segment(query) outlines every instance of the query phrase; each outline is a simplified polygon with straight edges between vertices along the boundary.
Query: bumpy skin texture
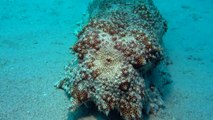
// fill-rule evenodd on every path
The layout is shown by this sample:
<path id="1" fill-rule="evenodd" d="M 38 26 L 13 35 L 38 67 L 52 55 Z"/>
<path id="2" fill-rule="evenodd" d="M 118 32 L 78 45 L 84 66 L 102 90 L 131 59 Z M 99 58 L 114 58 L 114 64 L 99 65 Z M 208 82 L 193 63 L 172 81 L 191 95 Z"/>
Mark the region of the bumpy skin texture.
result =
<path id="1" fill-rule="evenodd" d="M 90 18 L 88 23 L 78 35 L 78 41 L 72 48 L 77 57 L 77 61 L 73 64 L 68 66 L 66 69 L 67 73 L 66 77 L 57 84 L 57 87 L 65 90 L 71 97 L 71 105 L 70 109 L 74 110 L 87 101 L 93 101 L 98 108 L 98 110 L 103 112 L 107 115 L 111 110 L 115 109 L 119 111 L 121 116 L 126 120 L 138 120 L 142 119 L 142 110 L 148 113 L 155 113 L 163 104 L 161 97 L 157 89 L 141 77 L 148 71 L 152 69 L 162 60 L 163 56 L 162 57 L 161 39 L 167 28 L 166 23 L 153 4 L 151 0 L 94 0 L 90 5 L 89 10 Z"/>

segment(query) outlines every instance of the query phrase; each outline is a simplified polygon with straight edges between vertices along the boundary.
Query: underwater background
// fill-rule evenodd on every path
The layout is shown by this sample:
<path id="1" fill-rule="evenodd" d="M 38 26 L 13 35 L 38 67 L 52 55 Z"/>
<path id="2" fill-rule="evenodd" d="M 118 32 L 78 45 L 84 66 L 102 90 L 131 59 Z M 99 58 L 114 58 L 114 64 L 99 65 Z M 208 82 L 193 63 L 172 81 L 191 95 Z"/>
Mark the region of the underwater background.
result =
<path id="1" fill-rule="evenodd" d="M 76 119 L 85 120 L 118 120 L 115 118 L 107 118 L 100 113 L 92 110 L 94 108 L 84 108 L 72 113 L 68 112 L 67 107 L 70 103 L 63 90 L 57 90 L 53 85 L 63 77 L 64 66 L 68 64 L 72 57 L 70 54 L 69 48 L 77 41 L 76 34 L 88 16 L 87 12 L 87 8 L 89 4 L 90 0 L 39 0 L 35 1 L 23 0 L 1 0 L 0 3 L 0 120 L 78 120 Z M 154 0 L 155 4 L 168 23 L 168 30 L 164 37 L 164 45 L 171 63 L 167 68 L 171 76 L 172 82 L 168 87 L 167 96 L 163 97 L 166 107 L 159 111 L 157 115 L 151 115 L 146 119 L 151 120 L 213 120 L 213 28 L 213 0 L 159 0 Z"/>

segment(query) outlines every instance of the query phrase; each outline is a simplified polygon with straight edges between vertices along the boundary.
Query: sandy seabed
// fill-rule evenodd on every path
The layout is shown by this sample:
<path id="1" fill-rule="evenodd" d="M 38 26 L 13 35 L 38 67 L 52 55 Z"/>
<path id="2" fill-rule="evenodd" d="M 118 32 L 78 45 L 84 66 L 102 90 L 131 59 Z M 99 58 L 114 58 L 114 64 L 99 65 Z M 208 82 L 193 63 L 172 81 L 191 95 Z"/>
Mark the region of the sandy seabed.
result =
<path id="1" fill-rule="evenodd" d="M 0 120 L 91 120 L 98 119 L 103 120 L 108 119 L 99 113 L 84 109 L 74 113 L 69 113 L 67 109 L 69 105 L 69 101 L 64 91 L 54 88 L 54 84 L 64 75 L 64 66 L 68 64 L 72 57 L 69 52 L 69 47 L 73 45 L 76 38 L 74 34 L 86 17 L 86 12 L 89 0 L 69 0 L 65 1 L 61 0 L 32 1 L 24 0 L 0 0 L 0 9 Z M 168 91 L 163 91 L 168 94 L 164 97 L 166 108 L 159 111 L 157 115 L 153 115 L 149 116 L 148 120 L 213 120 L 213 46 L 213 0 L 207 0 L 203 1 L 199 0 L 163 0 L 159 1 L 155 0 L 155 4 L 168 22 L 169 29 L 164 38 L 165 48 L 168 52 L 169 59 L 173 62 L 168 67 L 169 72 L 173 80 L 172 84 L 168 85 Z"/>

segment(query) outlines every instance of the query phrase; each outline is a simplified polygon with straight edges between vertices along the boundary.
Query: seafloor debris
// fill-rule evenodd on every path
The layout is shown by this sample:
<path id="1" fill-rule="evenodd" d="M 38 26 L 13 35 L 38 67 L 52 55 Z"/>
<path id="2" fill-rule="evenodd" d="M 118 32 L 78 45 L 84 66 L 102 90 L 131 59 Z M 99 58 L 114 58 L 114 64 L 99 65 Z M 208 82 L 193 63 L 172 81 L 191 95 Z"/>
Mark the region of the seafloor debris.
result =
<path id="1" fill-rule="evenodd" d="M 90 4 L 89 11 L 90 18 L 88 23 L 78 35 L 78 41 L 72 48 L 77 57 L 77 60 L 66 68 L 67 73 L 66 77 L 57 84 L 57 87 L 65 90 L 70 95 L 71 103 L 70 109 L 74 110 L 84 103 L 92 100 L 98 108 L 98 110 L 103 112 L 107 115 L 112 110 L 118 110 L 121 116 L 126 120 L 137 120 L 142 119 L 142 111 L 146 111 L 147 114 L 154 113 L 164 104 L 158 90 L 150 82 L 146 82 L 142 76 L 155 67 L 163 58 L 161 44 L 162 37 L 167 29 L 167 24 L 153 4 L 152 0 L 95 0 Z"/>

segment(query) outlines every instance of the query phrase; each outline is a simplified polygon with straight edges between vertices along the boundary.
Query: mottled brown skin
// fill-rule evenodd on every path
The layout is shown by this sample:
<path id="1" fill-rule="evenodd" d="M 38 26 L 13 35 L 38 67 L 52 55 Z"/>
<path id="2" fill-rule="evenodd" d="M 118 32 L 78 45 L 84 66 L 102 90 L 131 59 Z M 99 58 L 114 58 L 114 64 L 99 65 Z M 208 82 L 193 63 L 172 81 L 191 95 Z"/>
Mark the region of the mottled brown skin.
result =
<path id="1" fill-rule="evenodd" d="M 142 119 L 142 110 L 148 111 L 147 113 L 155 112 L 163 104 L 158 104 L 162 102 L 158 91 L 146 84 L 144 80 L 141 76 L 146 73 L 147 70 L 153 69 L 163 58 L 162 51 L 160 44 L 161 39 L 167 28 L 165 20 L 161 16 L 153 4 L 151 0 L 138 0 L 137 2 L 132 0 L 127 1 L 123 0 L 94 0 L 89 8 L 90 18 L 88 24 L 77 34 L 78 40 L 76 44 L 72 48 L 77 57 L 77 65 L 68 66 L 67 71 L 68 75 L 64 79 L 60 81 L 57 87 L 64 89 L 71 97 L 71 109 L 74 110 L 83 103 L 89 101 L 93 101 L 97 106 L 99 111 L 104 112 L 107 116 L 110 111 L 115 109 L 119 111 L 121 116 L 126 120 L 138 120 Z"/>

